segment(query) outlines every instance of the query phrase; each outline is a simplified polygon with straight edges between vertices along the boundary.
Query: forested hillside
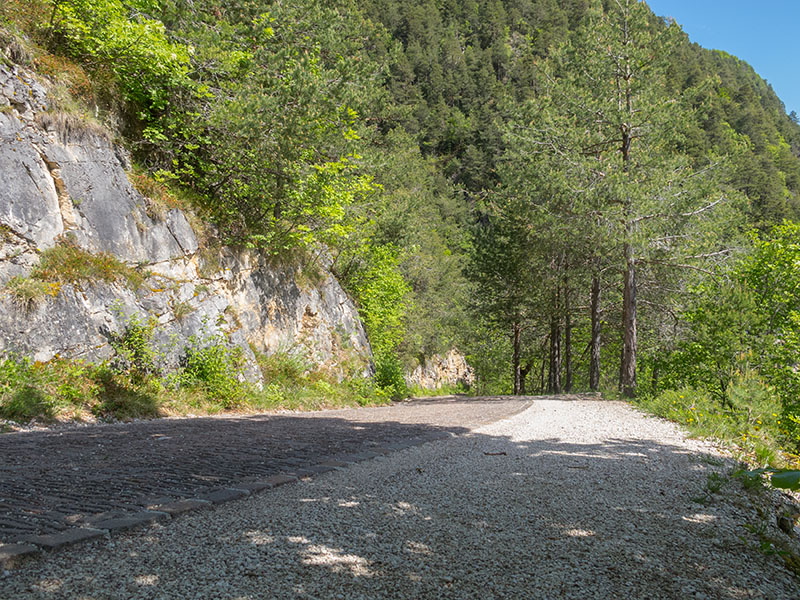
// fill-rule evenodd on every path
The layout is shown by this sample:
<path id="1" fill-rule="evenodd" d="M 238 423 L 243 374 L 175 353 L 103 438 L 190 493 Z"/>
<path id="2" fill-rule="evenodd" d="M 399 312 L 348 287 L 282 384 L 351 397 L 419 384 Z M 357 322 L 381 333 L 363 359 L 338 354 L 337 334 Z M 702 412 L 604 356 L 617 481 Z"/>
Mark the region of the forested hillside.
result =
<path id="1" fill-rule="evenodd" d="M 328 265 L 357 301 L 375 352 L 378 383 L 396 396 L 406 393 L 401 373 L 434 354 L 457 346 L 476 369 L 480 392 L 612 390 L 661 402 L 666 394 L 693 398 L 738 420 L 747 398 L 760 397 L 782 443 L 795 436 L 787 424 L 795 419 L 797 311 L 796 220 L 800 209 L 800 126 L 766 82 L 738 58 L 692 44 L 677 24 L 665 21 L 636 0 L 336 0 L 332 2 L 245 0 L 7 0 L 0 9 L 5 60 L 30 66 L 51 80 L 57 111 L 111 129 L 135 156 L 138 177 L 184 201 L 216 226 L 220 243 L 264 249 L 279 260 Z"/>

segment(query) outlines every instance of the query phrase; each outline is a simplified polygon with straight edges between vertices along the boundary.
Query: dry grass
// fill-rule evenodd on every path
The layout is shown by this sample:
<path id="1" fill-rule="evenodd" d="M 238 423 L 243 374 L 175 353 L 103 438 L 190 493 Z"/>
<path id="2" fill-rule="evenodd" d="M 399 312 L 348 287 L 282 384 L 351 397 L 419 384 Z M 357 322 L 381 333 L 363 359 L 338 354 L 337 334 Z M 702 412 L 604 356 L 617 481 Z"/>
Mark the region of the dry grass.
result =
<path id="1" fill-rule="evenodd" d="M 6 291 L 9 293 L 17 306 L 26 311 L 31 310 L 48 297 L 53 297 L 57 295 L 60 288 L 59 284 L 28 277 L 16 276 L 9 280 L 5 286 Z"/>
<path id="2" fill-rule="evenodd" d="M 34 120 L 43 129 L 56 132 L 61 142 L 65 144 L 70 142 L 74 143 L 83 141 L 91 137 L 99 138 L 108 143 L 112 143 L 112 136 L 106 128 L 94 119 L 80 114 L 57 111 L 38 112 Z"/>
<path id="3" fill-rule="evenodd" d="M 40 264 L 35 267 L 31 273 L 31 278 L 44 282 L 63 283 L 74 283 L 88 281 L 103 281 L 109 283 L 119 282 L 123 283 L 132 289 L 138 289 L 144 281 L 146 275 L 125 264 L 112 255 L 105 253 L 92 254 L 67 242 L 62 243 L 41 253 Z"/>
<path id="4" fill-rule="evenodd" d="M 128 179 L 132 186 L 145 198 L 146 204 L 146 211 L 149 217 L 156 221 L 164 221 L 169 210 L 176 209 L 185 210 L 183 204 L 176 195 L 172 193 L 168 187 L 163 183 L 157 180 L 148 173 L 139 169 L 135 169 L 127 173 Z"/>

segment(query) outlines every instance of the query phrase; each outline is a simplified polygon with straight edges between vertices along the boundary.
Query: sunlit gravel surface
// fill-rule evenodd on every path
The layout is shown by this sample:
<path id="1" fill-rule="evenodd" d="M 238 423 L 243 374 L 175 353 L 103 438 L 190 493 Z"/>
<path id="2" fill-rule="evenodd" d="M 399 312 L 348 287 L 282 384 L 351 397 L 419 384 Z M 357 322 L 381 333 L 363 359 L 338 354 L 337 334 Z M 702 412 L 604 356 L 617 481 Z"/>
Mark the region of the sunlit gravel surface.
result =
<path id="1" fill-rule="evenodd" d="M 800 585 L 778 557 L 762 552 L 754 529 L 775 537 L 784 535 L 758 515 L 759 494 L 743 490 L 738 480 L 724 480 L 718 492 L 708 490 L 709 474 L 727 474 L 731 467 L 709 444 L 686 439 L 675 427 L 616 402 L 540 399 L 523 413 L 460 436 L 401 451 L 305 481 L 108 540 L 78 546 L 31 563 L 0 578 L 0 598 L 152 599 L 387 598 L 677 598 L 747 598 L 800 599 Z"/>

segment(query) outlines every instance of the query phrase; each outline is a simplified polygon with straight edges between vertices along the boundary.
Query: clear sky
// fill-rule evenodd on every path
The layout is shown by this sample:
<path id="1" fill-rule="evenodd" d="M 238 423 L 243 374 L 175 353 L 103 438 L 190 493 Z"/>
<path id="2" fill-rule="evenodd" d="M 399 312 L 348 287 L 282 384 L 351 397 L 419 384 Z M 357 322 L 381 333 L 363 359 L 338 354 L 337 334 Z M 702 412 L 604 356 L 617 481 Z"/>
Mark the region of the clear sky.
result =
<path id="1" fill-rule="evenodd" d="M 784 103 L 788 112 L 795 111 L 800 115 L 800 0 L 645 0 L 653 12 L 660 16 L 674 18 L 689 36 L 691 40 L 706 48 L 723 50 L 749 63 L 761 77 L 767 80 Z"/>

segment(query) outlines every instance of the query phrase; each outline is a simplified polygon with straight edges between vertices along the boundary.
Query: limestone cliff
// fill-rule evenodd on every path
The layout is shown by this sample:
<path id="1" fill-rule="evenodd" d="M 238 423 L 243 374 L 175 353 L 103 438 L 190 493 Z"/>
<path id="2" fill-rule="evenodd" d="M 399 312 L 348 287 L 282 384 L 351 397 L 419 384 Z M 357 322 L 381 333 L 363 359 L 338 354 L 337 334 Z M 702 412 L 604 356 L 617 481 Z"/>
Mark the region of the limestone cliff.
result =
<path id="1" fill-rule="evenodd" d="M 450 386 L 462 386 L 468 389 L 475 384 L 475 376 L 474 369 L 467 363 L 466 358 L 455 349 L 451 349 L 448 353 L 443 356 L 436 354 L 426 360 L 407 375 L 406 380 L 409 385 L 433 390 L 438 389 L 445 385 Z"/>
<path id="2" fill-rule="evenodd" d="M 0 353 L 15 351 L 44 361 L 58 355 L 96 360 L 110 356 L 109 335 L 122 330 L 129 316 L 156 317 L 160 342 L 173 353 L 173 360 L 190 336 L 223 333 L 231 344 L 241 346 L 250 360 L 249 378 L 258 379 L 250 346 L 267 353 L 282 350 L 299 350 L 319 365 L 336 371 L 344 357 L 358 356 L 364 365 L 369 364 L 370 348 L 354 304 L 331 275 L 325 272 L 312 283 L 300 284 L 297 268 L 272 266 L 259 252 L 203 247 L 185 214 L 176 208 L 156 216 L 148 207 L 148 200 L 135 190 L 126 176 L 127 157 L 102 130 L 50 113 L 46 90 L 32 75 L 19 67 L 0 67 L 0 329 Z M 145 282 L 135 290 L 121 284 L 87 281 L 63 284 L 43 300 L 25 305 L 17 301 L 5 286 L 13 276 L 27 276 L 38 262 L 40 253 L 63 240 L 91 253 L 108 253 L 145 274 Z"/>

